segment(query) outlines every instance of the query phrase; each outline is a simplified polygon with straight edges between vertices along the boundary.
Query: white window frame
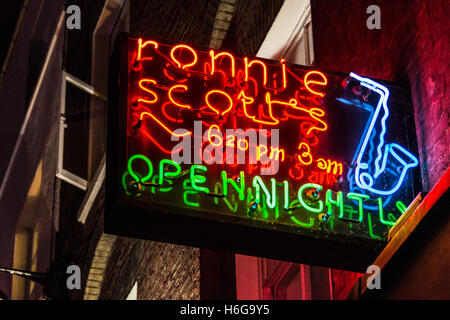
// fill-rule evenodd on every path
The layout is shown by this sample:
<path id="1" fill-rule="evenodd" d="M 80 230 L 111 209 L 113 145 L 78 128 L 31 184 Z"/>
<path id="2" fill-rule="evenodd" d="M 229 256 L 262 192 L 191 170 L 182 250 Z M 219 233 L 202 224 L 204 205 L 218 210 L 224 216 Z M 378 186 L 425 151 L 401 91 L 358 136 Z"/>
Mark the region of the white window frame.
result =
<path id="1" fill-rule="evenodd" d="M 106 97 L 98 92 L 90 85 L 62 70 L 61 98 L 60 109 L 59 141 L 58 146 L 58 156 L 56 177 L 67 182 L 72 185 L 84 191 L 88 190 L 88 181 L 85 179 L 63 168 L 64 154 L 64 141 L 65 129 L 67 128 L 66 117 L 66 100 L 67 82 L 68 82 L 84 92 L 94 96 L 96 96 L 106 101 Z"/>
<path id="2" fill-rule="evenodd" d="M 314 63 L 314 55 L 311 16 L 310 0 L 286 0 L 281 8 L 263 42 L 257 54 L 258 57 L 270 59 L 279 59 L 288 57 L 298 46 L 301 40 L 304 39 L 306 49 L 304 53 L 304 57 L 305 63 L 300 63 L 297 61 L 286 61 L 293 63 L 309 66 Z"/>

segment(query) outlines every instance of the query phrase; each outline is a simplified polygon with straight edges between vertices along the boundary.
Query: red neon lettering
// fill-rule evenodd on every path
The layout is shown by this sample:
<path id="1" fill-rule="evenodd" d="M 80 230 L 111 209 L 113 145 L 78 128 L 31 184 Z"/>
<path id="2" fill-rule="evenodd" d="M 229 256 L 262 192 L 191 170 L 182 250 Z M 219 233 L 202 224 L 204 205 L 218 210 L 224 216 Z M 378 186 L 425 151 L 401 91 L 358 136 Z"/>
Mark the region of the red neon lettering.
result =
<path id="1" fill-rule="evenodd" d="M 211 131 L 214 127 L 219 132 L 221 131 L 219 127 L 217 125 L 213 125 L 208 129 L 207 134 L 207 136 L 210 143 L 211 144 L 214 146 L 221 146 L 223 142 L 223 141 L 222 137 L 217 134 L 211 134 Z M 221 142 L 216 143 L 215 144 L 211 138 L 213 136 Z"/>
<path id="2" fill-rule="evenodd" d="M 162 105 L 161 110 L 164 116 L 165 117 L 169 120 L 176 123 L 183 123 L 184 121 L 179 115 L 181 110 L 180 109 L 176 109 L 178 110 L 178 118 L 175 118 L 171 116 L 167 113 L 166 108 L 169 105 L 171 105 L 171 102 L 169 101 L 167 101 Z"/>
<path id="3" fill-rule="evenodd" d="M 284 161 L 284 159 L 285 153 L 283 148 L 278 148 L 270 147 L 270 152 L 269 157 L 270 159 L 274 159 L 276 160 L 280 159 L 280 161 Z M 280 156 L 281 153 L 281 158 Z"/>
<path id="4" fill-rule="evenodd" d="M 175 78 L 168 74 L 168 72 L 166 68 L 164 68 L 163 71 L 164 75 L 169 79 L 172 81 L 176 81 Z M 169 63 L 168 65 L 170 65 Z"/>
<path id="5" fill-rule="evenodd" d="M 226 146 L 233 147 L 234 147 L 234 142 L 236 139 L 237 138 L 233 135 L 230 135 L 226 137 Z"/>
<path id="6" fill-rule="evenodd" d="M 138 102 L 142 102 L 151 104 L 155 103 L 158 99 L 158 97 L 155 92 L 154 92 L 147 88 L 142 84 L 146 83 L 150 83 L 154 85 L 156 85 L 156 81 L 152 79 L 141 79 L 139 82 L 139 87 L 146 92 L 154 96 L 154 98 L 153 100 L 149 100 L 143 99 L 142 98 L 137 100 Z"/>
<path id="7" fill-rule="evenodd" d="M 233 105 L 233 101 L 231 97 L 225 92 L 220 90 L 212 90 L 208 92 L 205 97 L 205 101 L 208 107 L 212 110 L 217 114 L 219 114 L 223 115 L 230 111 L 232 109 Z M 209 96 L 212 94 L 220 94 L 224 96 L 228 99 L 229 103 L 229 106 L 221 113 L 215 108 L 213 107 L 209 101 Z"/>
<path id="8" fill-rule="evenodd" d="M 317 171 L 313 171 L 308 178 L 309 181 L 313 183 L 317 183 L 321 182 L 319 180 L 320 176 L 319 178 L 319 172 Z"/>
<path id="9" fill-rule="evenodd" d="M 256 80 L 252 77 L 249 77 L 249 83 L 251 82 L 253 83 L 253 87 L 254 95 L 256 98 L 258 95 L 258 84 Z"/>
<path id="10" fill-rule="evenodd" d="M 275 104 L 279 104 L 296 109 L 298 109 L 303 111 L 310 112 L 306 109 L 304 109 L 297 106 L 297 102 L 295 98 L 291 98 L 288 102 L 276 100 L 271 100 L 270 93 L 271 92 L 267 92 L 266 95 L 266 101 L 268 105 L 269 109 L 269 113 L 271 118 L 274 119 L 272 115 L 272 105 Z M 276 120 L 276 124 L 277 123 L 280 121 Z"/>
<path id="11" fill-rule="evenodd" d="M 191 132 L 189 131 L 182 134 L 177 134 L 175 133 L 166 126 L 157 118 L 152 114 L 149 112 L 142 112 L 140 116 L 140 120 L 142 120 L 146 117 L 143 116 L 149 116 L 154 120 L 163 128 L 169 133 L 172 135 L 179 137 L 182 137 L 191 134 Z"/>
<path id="12" fill-rule="evenodd" d="M 304 75 L 304 84 L 307 90 L 313 94 L 322 97 L 323 97 L 326 95 L 322 92 L 314 91 L 314 90 L 310 88 L 310 84 L 323 85 L 321 86 L 327 85 L 327 80 L 326 76 L 322 73 L 318 71 L 310 71 Z M 308 78 L 312 75 L 319 75 L 322 79 L 322 81 L 312 80 L 308 80 Z"/>
<path id="13" fill-rule="evenodd" d="M 191 106 L 189 105 L 185 105 L 177 102 L 173 99 L 172 95 L 172 91 L 178 88 L 181 88 L 185 90 L 183 91 L 187 91 L 188 87 L 185 85 L 175 85 L 171 87 L 168 92 L 168 96 L 171 102 L 175 105 L 179 107 L 184 108 L 191 109 Z"/>
<path id="14" fill-rule="evenodd" d="M 170 55 L 173 61 L 177 64 L 178 68 L 185 69 L 188 67 L 195 65 L 198 59 L 197 55 L 194 49 L 186 45 L 178 45 L 174 47 L 173 47 L 170 53 Z M 185 64 L 184 65 L 179 61 L 175 58 L 175 51 L 179 49 L 180 50 L 185 49 L 189 50 L 192 54 L 193 56 L 193 60 L 191 63 Z"/>
<path id="15" fill-rule="evenodd" d="M 335 161 L 332 161 L 329 159 L 326 160 L 322 158 L 320 158 L 316 161 L 318 162 L 317 165 L 319 169 L 326 170 L 326 172 L 327 174 L 331 172 L 331 170 L 334 175 L 338 174 L 341 175 L 343 170 L 342 165 L 342 163 L 339 163 Z"/>
<path id="16" fill-rule="evenodd" d="M 300 143 L 296 155 L 286 157 L 296 162 L 287 171 L 291 178 L 297 180 L 307 176 L 311 168 L 305 168 L 315 160 L 311 153 L 310 147 L 318 144 L 317 133 L 329 129 L 324 118 L 326 114 L 323 109 L 316 107 L 309 107 L 312 99 L 319 99 L 325 96 L 324 90 L 320 91 L 320 86 L 327 86 L 327 78 L 321 71 L 308 71 L 303 78 L 294 76 L 306 88 L 299 88 L 304 95 L 300 96 L 297 89 L 294 98 L 278 95 L 282 90 L 287 88 L 287 72 L 292 73 L 286 65 L 285 59 L 280 60 L 281 76 L 278 70 L 273 76 L 273 87 L 270 87 L 272 80 L 267 78 L 273 64 L 266 65 L 264 61 L 245 57 L 236 61 L 234 56 L 227 52 L 209 51 L 211 66 L 206 52 L 198 52 L 186 45 L 178 45 L 171 48 L 161 44 L 162 51 L 158 51 L 158 43 L 154 41 L 144 41 L 139 37 L 136 61 L 152 59 L 151 53 L 164 57 L 166 66 L 160 74 L 162 80 L 142 79 L 138 82 L 140 89 L 144 91 L 137 101 L 147 104 L 154 104 L 161 100 L 161 114 L 140 104 L 141 111 L 138 120 L 153 120 L 169 134 L 181 137 L 191 134 L 191 131 L 180 134 L 174 134 L 171 123 L 183 123 L 183 115 L 190 113 L 197 100 L 188 98 L 192 88 L 203 90 L 206 106 L 196 106 L 195 111 L 203 114 L 203 123 L 209 126 L 207 133 L 209 143 L 216 147 L 225 145 L 245 151 L 254 146 L 244 138 L 237 138 L 233 135 L 227 136 L 220 134 L 221 130 L 217 124 L 233 123 L 235 129 L 238 125 L 239 118 L 244 116 L 258 124 L 250 127 L 263 129 L 263 125 L 274 126 L 283 121 L 294 119 L 300 122 L 300 134 L 312 139 Z M 329 174 L 343 174 L 343 164 L 323 157 L 315 161 L 322 172 L 312 174 L 311 178 L 324 180 L 325 174 L 329 182 Z M 258 162 L 265 155 L 270 159 L 278 159 L 285 160 L 285 150 L 262 144 L 256 146 Z M 153 130 L 149 122 L 141 132 L 166 154 L 173 151 L 164 148 L 150 134 Z M 227 82 L 221 81 L 220 87 L 230 92 L 214 89 L 209 81 L 215 73 L 220 73 L 219 77 Z M 186 70 L 198 62 L 200 56 L 204 64 L 198 67 L 200 71 Z M 188 86 L 183 83 L 193 80 L 203 81 L 197 87 L 197 81 Z M 200 155 L 211 161 L 213 152 Z M 242 107 L 232 111 L 233 106 L 242 100 Z M 250 165 L 247 169 L 251 172 L 257 169 L 258 165 Z M 229 114 L 233 117 L 219 118 L 219 122 L 215 116 Z M 170 65 L 189 72 L 166 68 Z M 158 90 L 168 91 L 166 99 Z M 250 76 L 258 73 L 257 80 Z M 260 67 L 250 70 L 255 64 Z M 164 55 L 170 51 L 170 58 Z M 213 80 L 217 86 L 217 77 Z M 263 92 L 265 101 L 261 101 Z M 258 74 L 262 71 L 262 79 Z M 229 91 L 226 87 L 233 87 Z M 239 92 L 236 98 L 235 92 Z"/>
<path id="17" fill-rule="evenodd" d="M 321 117 L 325 115 L 325 111 L 319 108 L 311 108 L 309 111 L 311 117 L 318 121 L 318 122 L 322 124 L 322 127 L 313 126 L 306 131 L 307 136 L 309 136 L 312 130 L 322 131 L 326 131 L 328 127 L 326 123 L 322 120 L 316 117 L 317 116 Z"/>
<path id="18" fill-rule="evenodd" d="M 237 145 L 237 146 L 240 150 L 245 151 L 249 149 L 249 144 L 247 140 L 243 139 L 239 139 Z M 244 142 L 244 147 L 242 147 L 242 142 Z"/>
<path id="19" fill-rule="evenodd" d="M 273 117 L 270 100 L 270 93 L 266 93 L 266 102 L 268 102 L 268 108 L 269 118 L 273 121 L 268 121 L 257 119 L 256 120 L 256 116 L 253 116 L 248 113 L 247 107 L 247 103 L 253 104 L 254 100 L 254 99 L 246 96 L 243 90 L 239 93 L 238 98 L 242 101 L 243 105 L 244 115 L 256 123 L 260 123 L 268 125 L 275 125 L 279 123 L 279 121 Z"/>
<path id="20" fill-rule="evenodd" d="M 301 164 L 302 163 L 296 163 L 294 166 L 294 168 L 290 168 L 289 171 L 289 175 L 292 179 L 296 180 L 300 180 L 304 175 L 304 169 Z M 300 172 L 296 175 L 295 173 L 294 175 L 294 169 L 296 172 Z"/>
<path id="21" fill-rule="evenodd" d="M 263 85 L 265 86 L 267 82 L 267 70 L 266 66 L 262 61 L 258 60 L 253 60 L 249 63 L 248 64 L 248 59 L 246 56 L 244 59 L 245 72 L 245 76 L 244 81 L 247 82 L 249 77 L 249 68 L 254 64 L 259 64 L 263 69 Z"/>
<path id="22" fill-rule="evenodd" d="M 163 152 L 167 154 L 171 154 L 172 152 L 176 153 L 182 150 L 183 148 L 181 147 L 177 149 L 172 150 L 168 150 L 158 143 L 158 141 L 153 138 L 146 130 L 142 130 L 139 132 L 141 132 L 150 140 Z"/>
<path id="23" fill-rule="evenodd" d="M 234 79 L 235 75 L 235 63 L 234 56 L 231 54 L 227 52 L 220 52 L 219 54 L 215 54 L 214 50 L 210 50 L 209 55 L 210 53 L 211 59 L 211 74 L 212 76 L 215 72 L 215 62 L 217 58 L 222 57 L 226 57 L 230 58 L 231 66 L 231 75 Z"/>
<path id="24" fill-rule="evenodd" d="M 267 154 L 268 150 L 267 146 L 262 144 L 263 145 L 258 145 L 257 148 L 257 161 L 260 161 L 261 156 L 265 154 Z M 265 151 L 261 152 L 261 150 L 262 149 Z"/>
<path id="25" fill-rule="evenodd" d="M 142 41 L 143 41 L 142 38 L 139 38 L 138 41 L 138 51 L 136 61 L 141 61 L 139 60 L 150 59 L 150 60 L 153 58 L 145 58 L 143 59 L 141 56 L 142 54 L 142 49 L 146 46 L 150 44 L 153 45 L 156 50 L 158 47 L 158 43 L 154 41 L 145 41 L 143 44 Z"/>
<path id="26" fill-rule="evenodd" d="M 282 79 L 282 87 L 278 87 L 277 84 L 278 83 L 277 78 L 278 74 L 276 72 L 273 74 L 273 78 L 272 83 L 273 81 L 273 87 L 267 87 L 270 89 L 274 91 L 274 93 L 277 93 L 277 91 L 282 91 L 287 88 L 286 66 L 285 60 L 286 59 L 282 59 L 280 60 Z"/>
<path id="27" fill-rule="evenodd" d="M 308 144 L 303 142 L 299 144 L 298 150 L 299 150 L 305 147 L 306 151 L 301 153 L 302 154 L 298 156 L 298 160 L 303 164 L 306 165 L 310 165 L 312 162 L 313 161 L 312 156 L 310 152 L 310 148 Z M 302 158 L 306 158 L 307 160 L 302 159 Z"/>
<path id="28" fill-rule="evenodd" d="M 312 137 L 313 141 L 311 143 L 310 141 L 310 146 L 314 146 L 318 145 L 319 141 L 320 140 L 316 137 L 318 136 L 314 136 Z"/>
<path id="29" fill-rule="evenodd" d="M 286 89 L 287 85 L 286 68 L 286 64 L 285 59 L 281 59 L 280 62 L 282 68 L 283 84 L 283 89 Z"/>
<path id="30" fill-rule="evenodd" d="M 327 168 L 327 164 L 326 160 L 322 159 L 324 158 L 319 158 L 317 161 L 317 165 L 319 169 L 326 170 Z"/>

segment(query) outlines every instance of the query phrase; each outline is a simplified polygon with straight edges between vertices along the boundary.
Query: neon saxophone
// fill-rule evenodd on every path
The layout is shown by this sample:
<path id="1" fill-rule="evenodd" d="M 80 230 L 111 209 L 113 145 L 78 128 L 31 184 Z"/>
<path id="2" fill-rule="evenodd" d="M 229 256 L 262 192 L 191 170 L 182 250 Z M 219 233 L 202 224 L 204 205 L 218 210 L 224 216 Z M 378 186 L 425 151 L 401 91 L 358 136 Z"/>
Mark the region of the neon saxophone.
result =
<path id="1" fill-rule="evenodd" d="M 386 125 L 386 121 L 389 115 L 389 110 L 387 103 L 389 96 L 389 90 L 384 86 L 368 78 L 364 78 L 352 72 L 351 71 L 350 76 L 360 82 L 360 85 L 369 89 L 374 92 L 378 93 L 380 97 L 376 108 L 370 121 L 369 127 L 362 138 L 362 143 L 356 153 L 355 183 L 361 188 L 376 194 L 386 196 L 395 193 L 401 186 L 409 169 L 418 166 L 419 162 L 415 156 L 397 143 L 385 143 Z M 382 178 L 382 175 L 392 175 L 392 171 L 387 170 L 387 164 L 392 162 L 387 160 L 397 160 L 399 164 L 396 169 L 398 176 L 395 182 L 386 189 L 377 188 L 376 180 Z M 377 122 L 381 125 L 381 130 L 378 136 L 379 141 L 376 150 L 376 157 L 373 163 L 369 163 L 363 158 L 367 158 L 367 149 L 371 136 L 375 129 Z"/>

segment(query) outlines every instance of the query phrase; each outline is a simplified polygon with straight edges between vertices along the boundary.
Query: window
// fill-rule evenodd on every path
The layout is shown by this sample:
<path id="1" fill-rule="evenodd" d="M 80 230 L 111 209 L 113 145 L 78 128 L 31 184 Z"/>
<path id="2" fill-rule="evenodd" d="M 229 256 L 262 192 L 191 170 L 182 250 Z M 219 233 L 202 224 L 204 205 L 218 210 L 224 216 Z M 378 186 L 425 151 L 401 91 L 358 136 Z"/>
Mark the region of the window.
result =
<path id="1" fill-rule="evenodd" d="M 310 297 L 310 286 L 309 279 L 305 278 L 304 269 L 300 265 L 288 262 L 280 261 L 269 259 L 261 259 L 261 263 L 263 278 L 263 298 L 266 300 L 303 300 Z"/>

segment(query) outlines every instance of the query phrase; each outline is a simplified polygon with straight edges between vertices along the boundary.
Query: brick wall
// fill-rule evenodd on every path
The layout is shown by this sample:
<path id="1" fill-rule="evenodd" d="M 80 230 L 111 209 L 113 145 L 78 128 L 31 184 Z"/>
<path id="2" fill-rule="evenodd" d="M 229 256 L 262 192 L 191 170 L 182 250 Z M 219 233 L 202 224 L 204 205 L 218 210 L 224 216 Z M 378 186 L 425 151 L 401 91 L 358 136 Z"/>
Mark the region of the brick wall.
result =
<path id="1" fill-rule="evenodd" d="M 74 264 L 80 266 L 82 290 L 65 290 L 65 283 L 59 284 L 64 287 L 59 289 L 64 295 L 59 298 L 66 298 L 76 300 L 81 300 L 85 291 L 92 262 L 94 258 L 97 245 L 102 236 L 103 226 L 103 208 L 105 196 L 104 188 L 101 188 L 98 196 L 93 205 L 90 213 L 84 225 L 77 221 L 77 217 L 78 209 L 81 205 L 84 193 L 80 190 L 77 190 L 63 181 L 60 181 L 61 195 L 60 212 L 60 228 L 57 234 L 56 241 L 56 251 L 55 268 L 59 268 L 63 273 L 69 264 Z"/>
<path id="2" fill-rule="evenodd" d="M 126 298 L 135 281 L 139 267 L 143 260 L 142 259 L 145 253 L 144 248 L 144 241 L 131 238 L 118 237 L 116 240 L 111 253 L 106 270 L 104 275 L 102 287 L 99 297 L 99 299 L 106 300 L 115 299 L 122 300 Z M 147 263 L 151 263 L 148 260 Z"/>
<path id="3" fill-rule="evenodd" d="M 449 101 L 446 75 L 449 71 L 449 37 L 450 29 L 447 12 L 450 8 L 449 1 L 433 0 L 428 1 L 420 0 L 375 1 L 371 0 L 312 0 L 313 27 L 316 64 L 325 69 L 344 72 L 352 71 L 366 76 L 410 84 L 414 109 L 423 187 L 426 192 L 433 186 L 449 165 L 450 161 L 449 148 L 450 141 L 449 118 Z M 369 30 L 366 26 L 366 8 L 372 4 L 380 5 L 381 12 L 381 30 Z"/>
<path id="4" fill-rule="evenodd" d="M 430 190 L 448 167 L 450 163 L 450 125 L 450 101 L 447 74 L 449 74 L 450 48 L 450 25 L 448 21 L 448 13 L 450 9 L 450 3 L 446 1 L 436 1 L 415 1 L 413 9 L 416 13 L 414 29 L 418 32 L 411 43 L 412 53 L 406 71 L 411 85 L 420 154 L 422 164 L 422 177 L 425 190 Z"/>
<path id="5" fill-rule="evenodd" d="M 222 49 L 227 50 L 241 54 L 255 55 L 262 43 L 284 1 L 282 0 L 246 0 L 237 2 L 234 16 L 231 23 L 230 28 L 222 45 Z"/>
<path id="6" fill-rule="evenodd" d="M 199 249 L 163 243 L 122 237 L 118 237 L 113 248 L 103 280 L 103 284 L 99 299 L 125 299 L 136 281 L 138 282 L 138 299 L 150 300 L 155 299 L 200 299 L 200 289 L 199 276 L 200 272 Z"/>
<path id="7" fill-rule="evenodd" d="M 139 34 L 145 37 L 153 37 L 160 40 L 172 41 L 207 47 L 209 43 L 212 31 L 219 0 L 184 0 L 180 1 L 168 0 L 154 0 L 150 1 L 142 0 L 130 0 L 130 32 Z"/>
<path id="8" fill-rule="evenodd" d="M 107 266 L 111 253 L 114 243 L 117 237 L 115 235 L 103 234 L 98 242 L 91 265 L 86 283 L 84 294 L 84 300 L 97 300 L 100 294 Z"/>
<path id="9" fill-rule="evenodd" d="M 334 71 L 347 72 L 352 71 L 365 76 L 399 82 L 410 86 L 414 108 L 414 117 L 418 142 L 423 190 L 429 191 L 450 164 L 449 146 L 450 142 L 448 82 L 446 75 L 449 71 L 449 33 L 448 14 L 450 7 L 448 1 L 432 0 L 428 1 L 418 0 L 375 1 L 371 0 L 311 0 L 314 38 L 315 60 L 318 67 Z M 337 298 L 345 298 L 349 288 L 348 284 L 356 281 L 357 275 L 350 272 L 335 270 L 333 275 Z M 379 5 L 381 10 L 381 30 L 370 30 L 366 28 L 367 7 L 373 4 Z"/>
<path id="10" fill-rule="evenodd" d="M 196 248 L 146 241 L 145 244 L 145 256 L 142 258 L 150 263 L 142 263 L 140 267 L 137 279 L 138 285 L 138 300 L 155 299 L 167 299 L 172 300 L 176 299 L 191 300 L 196 300 L 200 299 L 200 264 L 199 262 L 200 250 Z"/>

